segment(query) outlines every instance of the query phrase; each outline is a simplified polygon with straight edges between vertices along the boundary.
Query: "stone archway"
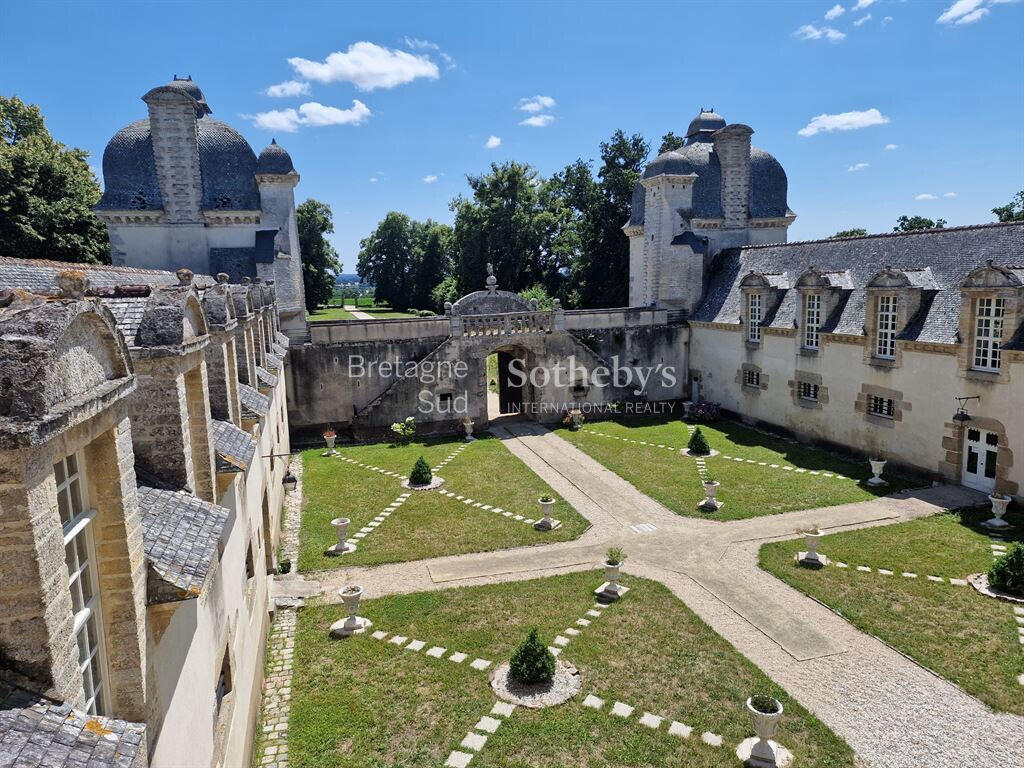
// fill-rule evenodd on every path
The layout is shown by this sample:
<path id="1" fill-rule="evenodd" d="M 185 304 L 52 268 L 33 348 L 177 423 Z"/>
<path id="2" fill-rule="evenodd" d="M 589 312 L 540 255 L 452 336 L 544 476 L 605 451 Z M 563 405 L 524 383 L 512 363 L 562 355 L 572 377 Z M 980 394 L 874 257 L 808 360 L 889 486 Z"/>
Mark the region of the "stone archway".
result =
<path id="1" fill-rule="evenodd" d="M 514 417 L 528 415 L 529 410 L 528 405 L 533 399 L 532 388 L 528 380 L 524 380 L 532 365 L 531 359 L 535 357 L 534 353 L 520 344 L 506 344 L 490 350 L 484 355 L 482 368 L 485 377 L 484 390 L 487 400 L 486 414 L 488 422 L 503 417 Z"/>

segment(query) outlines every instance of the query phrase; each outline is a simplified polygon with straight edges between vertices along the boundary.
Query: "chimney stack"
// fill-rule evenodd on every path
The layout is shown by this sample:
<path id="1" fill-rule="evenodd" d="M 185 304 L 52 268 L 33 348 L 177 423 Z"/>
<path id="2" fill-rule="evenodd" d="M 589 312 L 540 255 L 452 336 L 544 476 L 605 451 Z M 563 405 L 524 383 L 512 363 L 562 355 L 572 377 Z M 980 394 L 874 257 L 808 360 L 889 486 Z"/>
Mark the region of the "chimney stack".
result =
<path id="1" fill-rule="evenodd" d="M 721 201 L 726 227 L 746 227 L 749 211 L 750 161 L 752 128 L 742 124 L 731 124 L 715 132 L 712 137 L 715 153 L 718 155 L 721 169 Z"/>

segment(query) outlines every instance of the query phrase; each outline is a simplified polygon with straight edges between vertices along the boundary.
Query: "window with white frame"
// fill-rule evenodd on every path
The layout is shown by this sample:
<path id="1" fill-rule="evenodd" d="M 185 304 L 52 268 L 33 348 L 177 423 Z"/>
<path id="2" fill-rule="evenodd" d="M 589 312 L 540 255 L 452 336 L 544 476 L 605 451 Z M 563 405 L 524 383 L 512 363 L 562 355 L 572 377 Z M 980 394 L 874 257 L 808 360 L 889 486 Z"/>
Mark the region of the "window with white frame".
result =
<path id="1" fill-rule="evenodd" d="M 886 398 L 879 396 L 870 396 L 868 403 L 869 413 L 873 415 L 891 419 L 894 415 L 894 399 Z"/>
<path id="2" fill-rule="evenodd" d="M 1002 337 L 1005 308 L 1005 300 L 1001 298 L 978 298 L 976 302 L 974 359 L 973 368 L 988 371 L 998 371 L 1000 367 L 1000 345 Z"/>
<path id="3" fill-rule="evenodd" d="M 760 342 L 761 338 L 762 304 L 762 295 L 759 293 L 749 293 L 747 296 L 747 324 L 748 328 L 747 337 L 748 341 L 755 342 Z"/>
<path id="4" fill-rule="evenodd" d="M 103 714 L 107 711 L 106 666 L 101 619 L 97 562 L 91 524 L 96 514 L 86 505 L 84 470 L 81 456 L 72 454 L 53 465 L 57 489 L 58 508 L 63 528 L 63 536 L 74 619 L 73 625 L 79 653 L 79 665 L 83 679 L 85 711 L 91 714 Z"/>
<path id="5" fill-rule="evenodd" d="M 760 372 L 753 369 L 744 369 L 744 378 L 743 382 L 745 386 L 756 387 L 760 387 Z"/>
<path id="6" fill-rule="evenodd" d="M 897 326 L 897 296 L 879 296 L 877 310 L 876 347 L 875 353 L 876 357 L 891 359 L 895 357 L 895 341 Z"/>
<path id="7" fill-rule="evenodd" d="M 815 350 L 819 348 L 821 317 L 821 295 L 816 293 L 805 295 L 804 304 L 804 323 L 803 344 L 804 348 Z"/>
<path id="8" fill-rule="evenodd" d="M 799 383 L 799 394 L 802 399 L 812 401 L 818 401 L 819 397 L 819 385 L 805 381 Z"/>

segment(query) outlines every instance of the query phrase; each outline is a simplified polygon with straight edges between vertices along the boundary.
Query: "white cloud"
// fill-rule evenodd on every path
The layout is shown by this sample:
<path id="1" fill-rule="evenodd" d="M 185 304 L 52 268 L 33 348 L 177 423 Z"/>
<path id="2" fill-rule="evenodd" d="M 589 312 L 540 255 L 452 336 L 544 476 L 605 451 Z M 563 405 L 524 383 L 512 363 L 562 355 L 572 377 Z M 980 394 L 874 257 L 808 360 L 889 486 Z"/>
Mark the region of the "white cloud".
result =
<path id="1" fill-rule="evenodd" d="M 369 178 L 369 182 L 374 183 L 378 182 L 378 177 L 374 176 Z"/>
<path id="2" fill-rule="evenodd" d="M 835 19 L 842 15 L 845 11 L 844 7 L 840 4 L 836 4 L 830 9 L 825 13 L 824 18 L 830 21 Z"/>
<path id="3" fill-rule="evenodd" d="M 895 150 L 897 149 L 899 145 L 891 143 L 890 144 L 886 144 L 884 148 L 886 150 Z"/>
<path id="4" fill-rule="evenodd" d="M 488 149 L 494 149 L 500 146 L 502 142 L 501 138 L 492 134 L 486 141 L 485 146 Z"/>
<path id="5" fill-rule="evenodd" d="M 893 17 L 889 16 L 885 16 L 882 20 L 882 26 L 886 26 L 893 21 Z"/>
<path id="6" fill-rule="evenodd" d="M 991 6 L 1015 1 L 1013 0 L 957 0 L 937 18 L 937 23 L 945 24 L 966 25 L 976 22 L 989 15 Z"/>
<path id="7" fill-rule="evenodd" d="M 859 27 L 864 24 L 868 21 L 872 19 L 872 15 L 873 14 L 869 13 L 861 18 L 853 22 L 854 27 Z"/>
<path id="8" fill-rule="evenodd" d="M 914 200 L 921 201 L 927 201 L 936 200 L 937 196 L 933 194 L 927 193 L 923 193 L 915 196 Z"/>
<path id="9" fill-rule="evenodd" d="M 876 0 L 859 0 L 851 10 L 855 12 L 865 9 L 874 4 Z"/>
<path id="10" fill-rule="evenodd" d="M 414 50 L 439 50 L 439 45 L 430 41 L 411 37 L 405 35 L 404 40 L 407 47 Z"/>
<path id="11" fill-rule="evenodd" d="M 945 198 L 956 198 L 958 193 L 954 192 L 948 192 L 943 194 L 944 199 Z"/>
<path id="12" fill-rule="evenodd" d="M 860 162 L 852 165 L 848 167 L 848 172 L 856 172 L 864 170 L 870 167 L 868 163 L 864 162 Z"/>
<path id="13" fill-rule="evenodd" d="M 354 84 L 359 90 L 370 91 L 379 88 L 392 88 L 419 78 L 438 79 L 439 73 L 437 65 L 426 55 L 414 55 L 404 51 L 389 49 L 364 40 L 350 45 L 346 52 L 337 51 L 329 54 L 323 62 L 313 61 L 299 57 L 288 58 L 288 62 L 302 78 L 323 83 L 346 82 Z"/>
<path id="14" fill-rule="evenodd" d="M 427 184 L 431 184 L 436 182 L 440 178 L 436 175 L 428 175 L 423 177 L 423 182 Z"/>
<path id="15" fill-rule="evenodd" d="M 955 21 L 956 25 L 965 25 L 973 23 L 979 20 L 990 13 L 989 8 L 980 8 L 972 12 L 962 16 Z"/>
<path id="16" fill-rule="evenodd" d="M 535 115 L 524 120 L 519 123 L 521 125 L 533 127 L 545 127 L 551 124 L 555 118 L 551 115 Z"/>
<path id="17" fill-rule="evenodd" d="M 281 83 L 269 86 L 265 91 L 266 95 L 273 97 L 292 97 L 306 95 L 310 94 L 310 87 L 309 83 L 295 80 L 289 80 Z"/>
<path id="18" fill-rule="evenodd" d="M 517 109 L 531 113 L 535 113 L 552 109 L 556 106 L 555 100 L 549 96 L 537 96 L 520 99 Z"/>
<path id="19" fill-rule="evenodd" d="M 344 110 L 314 102 L 303 103 L 298 109 L 290 108 L 282 110 L 272 110 L 252 115 L 242 114 L 243 118 L 251 120 L 256 127 L 272 131 L 295 132 L 302 126 L 360 125 L 373 114 L 360 100 L 353 100 L 352 107 Z"/>
<path id="20" fill-rule="evenodd" d="M 847 36 L 843 33 L 830 27 L 817 27 L 811 24 L 805 24 L 798 29 L 792 34 L 800 40 L 813 40 L 826 39 L 834 43 L 842 41 Z"/>
<path id="21" fill-rule="evenodd" d="M 800 136 L 812 136 L 820 132 L 826 132 L 854 130 L 889 123 L 889 118 L 881 114 L 879 110 L 875 108 L 862 111 L 853 111 L 836 114 L 823 114 L 813 117 L 808 125 L 798 131 Z"/>

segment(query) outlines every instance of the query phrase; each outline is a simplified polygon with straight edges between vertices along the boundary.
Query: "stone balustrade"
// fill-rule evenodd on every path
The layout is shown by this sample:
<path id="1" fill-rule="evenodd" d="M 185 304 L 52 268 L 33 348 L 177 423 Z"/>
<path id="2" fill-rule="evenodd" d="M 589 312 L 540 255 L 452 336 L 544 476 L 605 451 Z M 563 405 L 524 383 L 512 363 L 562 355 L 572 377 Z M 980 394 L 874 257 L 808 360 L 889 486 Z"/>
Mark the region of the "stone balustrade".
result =
<path id="1" fill-rule="evenodd" d="M 495 314 L 465 315 L 461 317 L 462 335 L 469 336 L 503 336 L 550 333 L 555 327 L 555 311 L 536 311 L 534 312 L 515 312 Z M 453 335 L 455 330 L 453 323 Z"/>

